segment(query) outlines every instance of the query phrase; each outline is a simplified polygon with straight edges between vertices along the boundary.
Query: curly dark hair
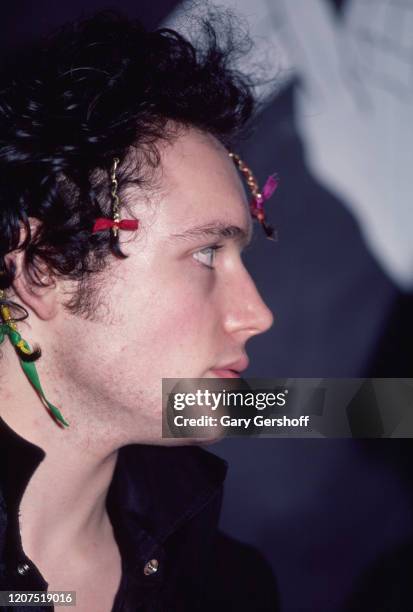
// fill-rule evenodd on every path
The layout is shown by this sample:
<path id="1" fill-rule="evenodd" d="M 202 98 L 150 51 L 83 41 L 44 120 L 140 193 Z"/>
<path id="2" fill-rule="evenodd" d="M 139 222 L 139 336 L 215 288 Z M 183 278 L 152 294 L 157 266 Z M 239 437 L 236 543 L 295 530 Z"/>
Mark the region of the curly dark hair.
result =
<path id="1" fill-rule="evenodd" d="M 131 182 L 139 186 L 148 185 L 148 168 L 156 168 L 160 161 L 157 143 L 173 139 L 178 126 L 192 126 L 212 134 L 226 145 L 238 134 L 252 114 L 254 104 L 249 81 L 232 68 L 232 54 L 238 50 L 232 35 L 226 36 L 224 45 L 219 44 L 216 29 L 210 21 L 203 24 L 204 42 L 198 50 L 180 34 L 168 28 L 147 31 L 137 20 L 131 20 L 116 10 L 104 10 L 85 19 L 67 24 L 49 36 L 3 61 L 0 76 L 0 290 L 12 286 L 16 270 L 5 262 L 5 256 L 18 248 L 24 250 L 25 264 L 34 283 L 42 286 L 41 271 L 79 281 L 79 291 L 65 305 L 71 312 L 88 316 L 87 299 L 88 277 L 103 269 L 109 253 L 124 256 L 108 231 L 91 234 L 94 218 L 110 215 L 110 196 L 108 186 L 108 170 L 114 155 L 125 161 L 132 148 L 138 153 L 133 164 L 120 164 L 119 193 Z M 25 231 L 23 241 L 19 244 L 21 226 Z M 36 220 L 35 229 L 29 225 L 29 219 Z"/>

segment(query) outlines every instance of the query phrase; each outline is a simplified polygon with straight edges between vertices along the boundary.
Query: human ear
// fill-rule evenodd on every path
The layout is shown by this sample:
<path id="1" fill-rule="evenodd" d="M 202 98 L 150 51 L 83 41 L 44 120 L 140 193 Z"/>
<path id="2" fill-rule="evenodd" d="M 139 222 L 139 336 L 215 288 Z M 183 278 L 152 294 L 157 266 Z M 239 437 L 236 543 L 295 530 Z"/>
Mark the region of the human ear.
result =
<path id="1" fill-rule="evenodd" d="M 19 248 L 6 255 L 6 264 L 9 269 L 12 266 L 14 270 L 14 279 L 12 283 L 12 289 L 24 307 L 33 312 L 42 320 L 50 320 L 56 316 L 58 309 L 57 288 L 56 283 L 47 267 L 39 264 L 35 275 L 29 270 L 25 255 L 25 251 Z M 33 235 L 37 228 L 38 222 L 35 220 L 30 220 L 31 231 Z M 22 226 L 20 245 L 22 244 L 25 238 L 25 230 Z M 38 282 L 34 282 L 36 277 Z"/>

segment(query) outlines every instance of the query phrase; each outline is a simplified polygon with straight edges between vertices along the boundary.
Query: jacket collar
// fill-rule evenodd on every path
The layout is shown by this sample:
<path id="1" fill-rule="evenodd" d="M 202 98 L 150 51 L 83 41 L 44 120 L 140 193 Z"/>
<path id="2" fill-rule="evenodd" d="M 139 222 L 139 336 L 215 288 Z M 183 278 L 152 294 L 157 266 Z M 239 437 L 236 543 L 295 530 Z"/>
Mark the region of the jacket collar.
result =
<path id="1" fill-rule="evenodd" d="M 108 493 L 108 511 L 128 553 L 135 557 L 141 530 L 151 542 L 162 545 L 168 536 L 201 511 L 215 498 L 219 498 L 227 470 L 227 463 L 215 455 L 197 446 L 168 447 L 132 444 L 120 449 L 114 474 Z M 42 449 L 20 436 L 0 417 L 0 494 L 4 494 L 7 511 L 16 513 L 25 489 L 33 473 L 46 455 Z"/>
<path id="2" fill-rule="evenodd" d="M 39 447 L 24 439 L 0 417 L 0 493 L 8 510 L 12 511 L 18 507 L 26 487 L 32 475 L 45 456 L 45 452 Z"/>
<path id="3" fill-rule="evenodd" d="M 121 500 L 123 509 L 132 512 L 150 533 L 155 534 L 159 542 L 163 541 L 184 522 L 189 520 L 202 509 L 221 488 L 227 472 L 227 464 L 224 460 L 197 446 L 170 447 L 139 445 L 130 445 L 120 450 L 117 464 L 110 492 L 114 499 Z"/>

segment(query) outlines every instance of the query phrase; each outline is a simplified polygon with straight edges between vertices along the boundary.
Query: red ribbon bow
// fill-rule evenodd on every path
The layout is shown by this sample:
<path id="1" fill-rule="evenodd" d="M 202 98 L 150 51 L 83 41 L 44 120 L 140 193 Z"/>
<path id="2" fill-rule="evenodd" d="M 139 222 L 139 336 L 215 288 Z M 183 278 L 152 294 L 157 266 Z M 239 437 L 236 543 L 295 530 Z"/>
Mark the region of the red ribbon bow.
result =
<path id="1" fill-rule="evenodd" d="M 139 220 L 124 219 L 120 221 L 114 221 L 109 218 L 99 218 L 95 220 L 93 228 L 92 233 L 95 233 L 100 231 L 104 231 L 111 228 L 116 227 L 121 230 L 133 231 L 138 229 L 139 224 Z"/>

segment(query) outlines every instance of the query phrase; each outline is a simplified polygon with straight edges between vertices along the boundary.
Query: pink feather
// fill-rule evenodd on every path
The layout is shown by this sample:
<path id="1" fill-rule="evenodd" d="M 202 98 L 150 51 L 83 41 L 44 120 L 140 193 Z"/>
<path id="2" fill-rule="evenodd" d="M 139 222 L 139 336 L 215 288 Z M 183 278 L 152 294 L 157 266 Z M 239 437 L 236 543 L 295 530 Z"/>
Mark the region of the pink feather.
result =
<path id="1" fill-rule="evenodd" d="M 269 199 L 277 188 L 278 186 L 278 182 L 275 176 L 274 175 L 270 175 L 267 180 L 263 188 L 262 193 L 263 197 L 265 200 Z"/>

